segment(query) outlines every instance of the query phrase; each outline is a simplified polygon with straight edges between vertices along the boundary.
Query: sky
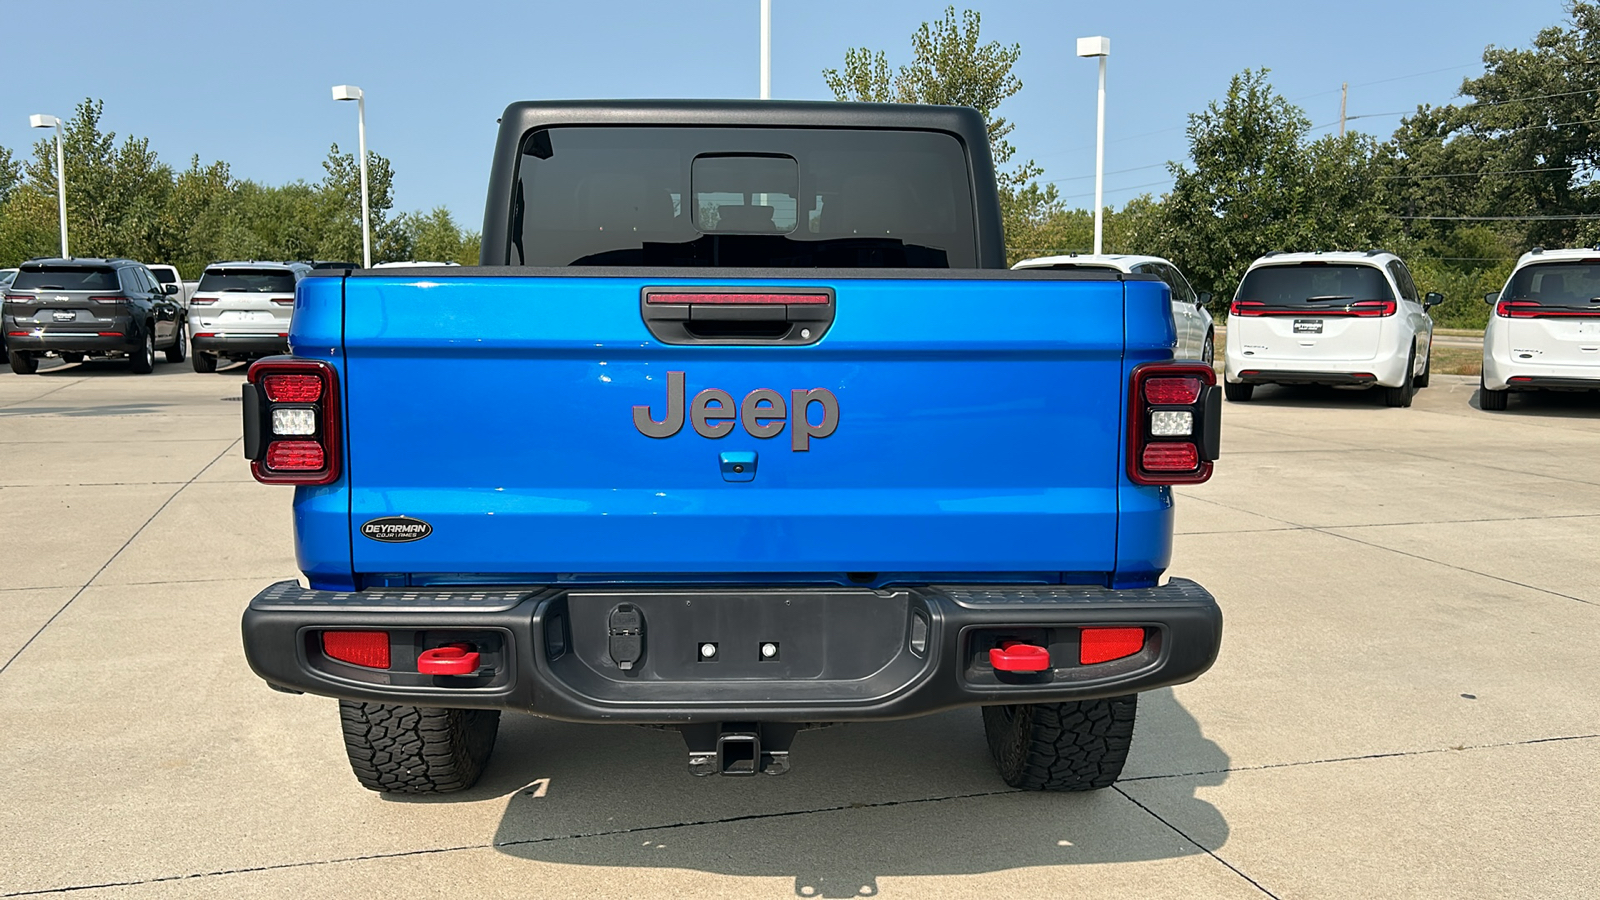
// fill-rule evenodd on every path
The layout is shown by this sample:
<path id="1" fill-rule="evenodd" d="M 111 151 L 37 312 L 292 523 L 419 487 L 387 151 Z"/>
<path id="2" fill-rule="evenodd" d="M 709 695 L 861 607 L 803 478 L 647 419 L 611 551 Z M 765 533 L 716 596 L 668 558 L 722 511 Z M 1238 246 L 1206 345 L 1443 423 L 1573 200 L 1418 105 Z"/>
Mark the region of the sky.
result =
<path id="1" fill-rule="evenodd" d="M 192 156 L 230 162 L 234 176 L 271 184 L 319 180 L 330 143 L 352 151 L 356 143 L 356 104 L 333 102 L 330 86 L 351 82 L 366 90 L 369 147 L 394 162 L 396 210 L 449 208 L 465 226 L 480 225 L 497 116 L 515 100 L 614 98 L 754 98 L 759 89 L 759 0 L 583 0 L 579 2 L 319 2 L 223 3 L 74 0 L 66 27 L 78 33 L 65 53 L 50 37 L 64 25 L 60 4 L 0 0 L 0 28 L 7 34 L 0 90 L 0 142 L 22 157 L 43 133 L 28 128 L 29 113 L 68 115 L 85 96 L 104 100 L 103 129 L 146 137 L 164 162 L 182 169 Z M 1108 206 L 1171 186 L 1163 163 L 1186 158 L 1185 117 L 1224 95 L 1230 76 L 1246 68 L 1269 67 L 1274 87 L 1305 110 L 1321 134 L 1337 128 L 1341 83 L 1349 82 L 1350 127 L 1384 137 L 1417 105 L 1450 103 L 1464 78 L 1477 75 L 1485 46 L 1527 46 L 1539 30 L 1565 21 L 1561 0 L 1348 0 L 1316 15 L 1277 0 L 1082 2 L 1075 0 L 967 0 L 983 14 L 983 38 L 1021 46 L 1021 92 L 1002 105 L 1020 159 L 1034 158 L 1072 206 L 1092 207 L 1096 64 L 1075 56 L 1075 37 L 1110 36 L 1105 177 Z M 840 66 L 850 46 L 886 50 L 892 66 L 909 61 L 911 32 L 944 11 L 940 0 L 773 0 L 772 90 L 774 99 L 832 99 L 821 70 Z M 88 23 L 104 40 L 81 40 Z"/>

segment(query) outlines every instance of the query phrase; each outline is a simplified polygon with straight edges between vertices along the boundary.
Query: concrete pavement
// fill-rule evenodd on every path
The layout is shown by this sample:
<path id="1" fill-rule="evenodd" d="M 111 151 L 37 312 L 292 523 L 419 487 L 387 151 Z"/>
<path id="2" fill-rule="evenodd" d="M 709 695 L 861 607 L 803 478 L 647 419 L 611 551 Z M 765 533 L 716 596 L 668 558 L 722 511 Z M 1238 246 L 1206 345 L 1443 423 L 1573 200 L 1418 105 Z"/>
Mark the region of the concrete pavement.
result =
<path id="1" fill-rule="evenodd" d="M 1587 537 L 1600 521 L 1600 397 L 1515 398 L 1506 414 L 1473 408 L 1474 379 L 1438 376 L 1410 410 L 1386 409 L 1376 395 L 1319 389 L 1259 388 L 1256 401 L 1225 407 L 1224 458 L 1212 483 L 1181 491 L 1174 574 L 1196 578 L 1218 595 L 1228 619 L 1218 666 L 1195 683 L 1142 696 L 1133 760 L 1117 788 L 1083 796 L 1011 793 L 991 771 L 976 711 L 805 733 L 795 743 L 795 772 L 778 779 L 698 780 L 688 776 L 675 734 L 506 718 L 485 781 L 457 798 L 389 799 L 361 790 L 344 762 L 333 701 L 269 692 L 242 663 L 237 614 L 262 584 L 293 575 L 288 490 L 253 483 L 237 448 L 240 369 L 206 377 L 167 363 L 146 377 L 103 363 L 0 380 L 0 789 L 0 896 L 150 897 L 719 896 L 1579 897 L 1599 881 L 1600 674 L 1592 638 L 1600 624 L 1600 578 Z"/>

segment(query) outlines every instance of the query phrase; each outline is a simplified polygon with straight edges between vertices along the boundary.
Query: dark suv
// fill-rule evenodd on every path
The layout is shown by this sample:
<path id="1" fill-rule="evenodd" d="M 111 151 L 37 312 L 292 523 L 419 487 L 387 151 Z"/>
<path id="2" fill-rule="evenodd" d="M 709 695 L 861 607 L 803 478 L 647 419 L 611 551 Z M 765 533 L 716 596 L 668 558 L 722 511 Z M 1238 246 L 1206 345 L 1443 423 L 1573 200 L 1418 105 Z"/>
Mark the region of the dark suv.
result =
<path id="1" fill-rule="evenodd" d="M 185 360 L 184 317 L 178 285 L 161 285 L 146 266 L 133 260 L 85 258 L 81 259 L 38 259 L 25 262 L 5 293 L 0 322 L 6 336 L 9 363 L 16 374 L 35 374 L 40 358 L 54 355 L 74 363 L 89 357 L 128 357 L 133 373 L 151 373 L 157 349 L 163 349 L 169 362 Z"/>

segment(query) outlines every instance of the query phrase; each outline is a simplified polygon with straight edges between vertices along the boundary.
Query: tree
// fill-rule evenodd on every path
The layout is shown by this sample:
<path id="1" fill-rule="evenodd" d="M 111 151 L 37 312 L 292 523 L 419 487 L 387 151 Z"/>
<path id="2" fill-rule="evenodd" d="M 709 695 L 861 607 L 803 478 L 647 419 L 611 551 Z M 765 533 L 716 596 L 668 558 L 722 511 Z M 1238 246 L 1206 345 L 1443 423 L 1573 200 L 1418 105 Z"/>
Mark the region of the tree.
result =
<path id="1" fill-rule="evenodd" d="M 331 219 L 317 248 L 316 258 L 359 261 L 362 257 L 360 173 L 354 154 L 343 153 L 335 142 L 323 164 L 326 175 L 318 187 L 328 200 Z M 369 149 L 368 156 L 369 219 L 372 237 L 374 262 L 408 259 L 411 254 L 404 229 L 389 220 L 388 213 L 392 206 L 393 169 L 390 161 Z"/>

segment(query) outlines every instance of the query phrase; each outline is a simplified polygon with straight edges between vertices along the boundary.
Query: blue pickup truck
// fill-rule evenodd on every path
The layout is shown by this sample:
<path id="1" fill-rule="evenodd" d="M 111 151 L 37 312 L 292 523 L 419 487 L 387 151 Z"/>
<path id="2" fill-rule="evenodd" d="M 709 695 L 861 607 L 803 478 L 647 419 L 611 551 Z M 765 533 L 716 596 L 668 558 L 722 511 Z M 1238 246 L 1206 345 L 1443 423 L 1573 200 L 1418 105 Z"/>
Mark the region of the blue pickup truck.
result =
<path id="1" fill-rule="evenodd" d="M 1211 594 L 1187 579 L 1162 580 L 1173 542 L 1173 485 L 1205 482 L 1219 451 L 1220 400 L 1210 366 L 1177 360 L 1167 287 L 1155 277 L 1106 272 L 1008 271 L 994 173 L 982 118 L 972 109 L 897 104 L 730 102 L 513 103 L 500 120 L 478 268 L 319 271 L 298 284 L 288 355 L 257 361 L 244 388 L 245 451 L 260 482 L 294 485 L 295 553 L 307 583 L 275 583 L 252 599 L 242 621 L 248 663 L 274 689 L 338 698 L 351 767 L 368 789 L 435 793 L 471 787 L 488 761 L 503 710 L 577 722 L 678 728 L 694 775 L 783 774 L 800 730 L 978 706 L 1001 779 L 1019 789 L 1090 790 L 1113 784 L 1130 749 L 1138 692 L 1189 681 L 1208 669 L 1218 653 L 1222 617 Z"/>

